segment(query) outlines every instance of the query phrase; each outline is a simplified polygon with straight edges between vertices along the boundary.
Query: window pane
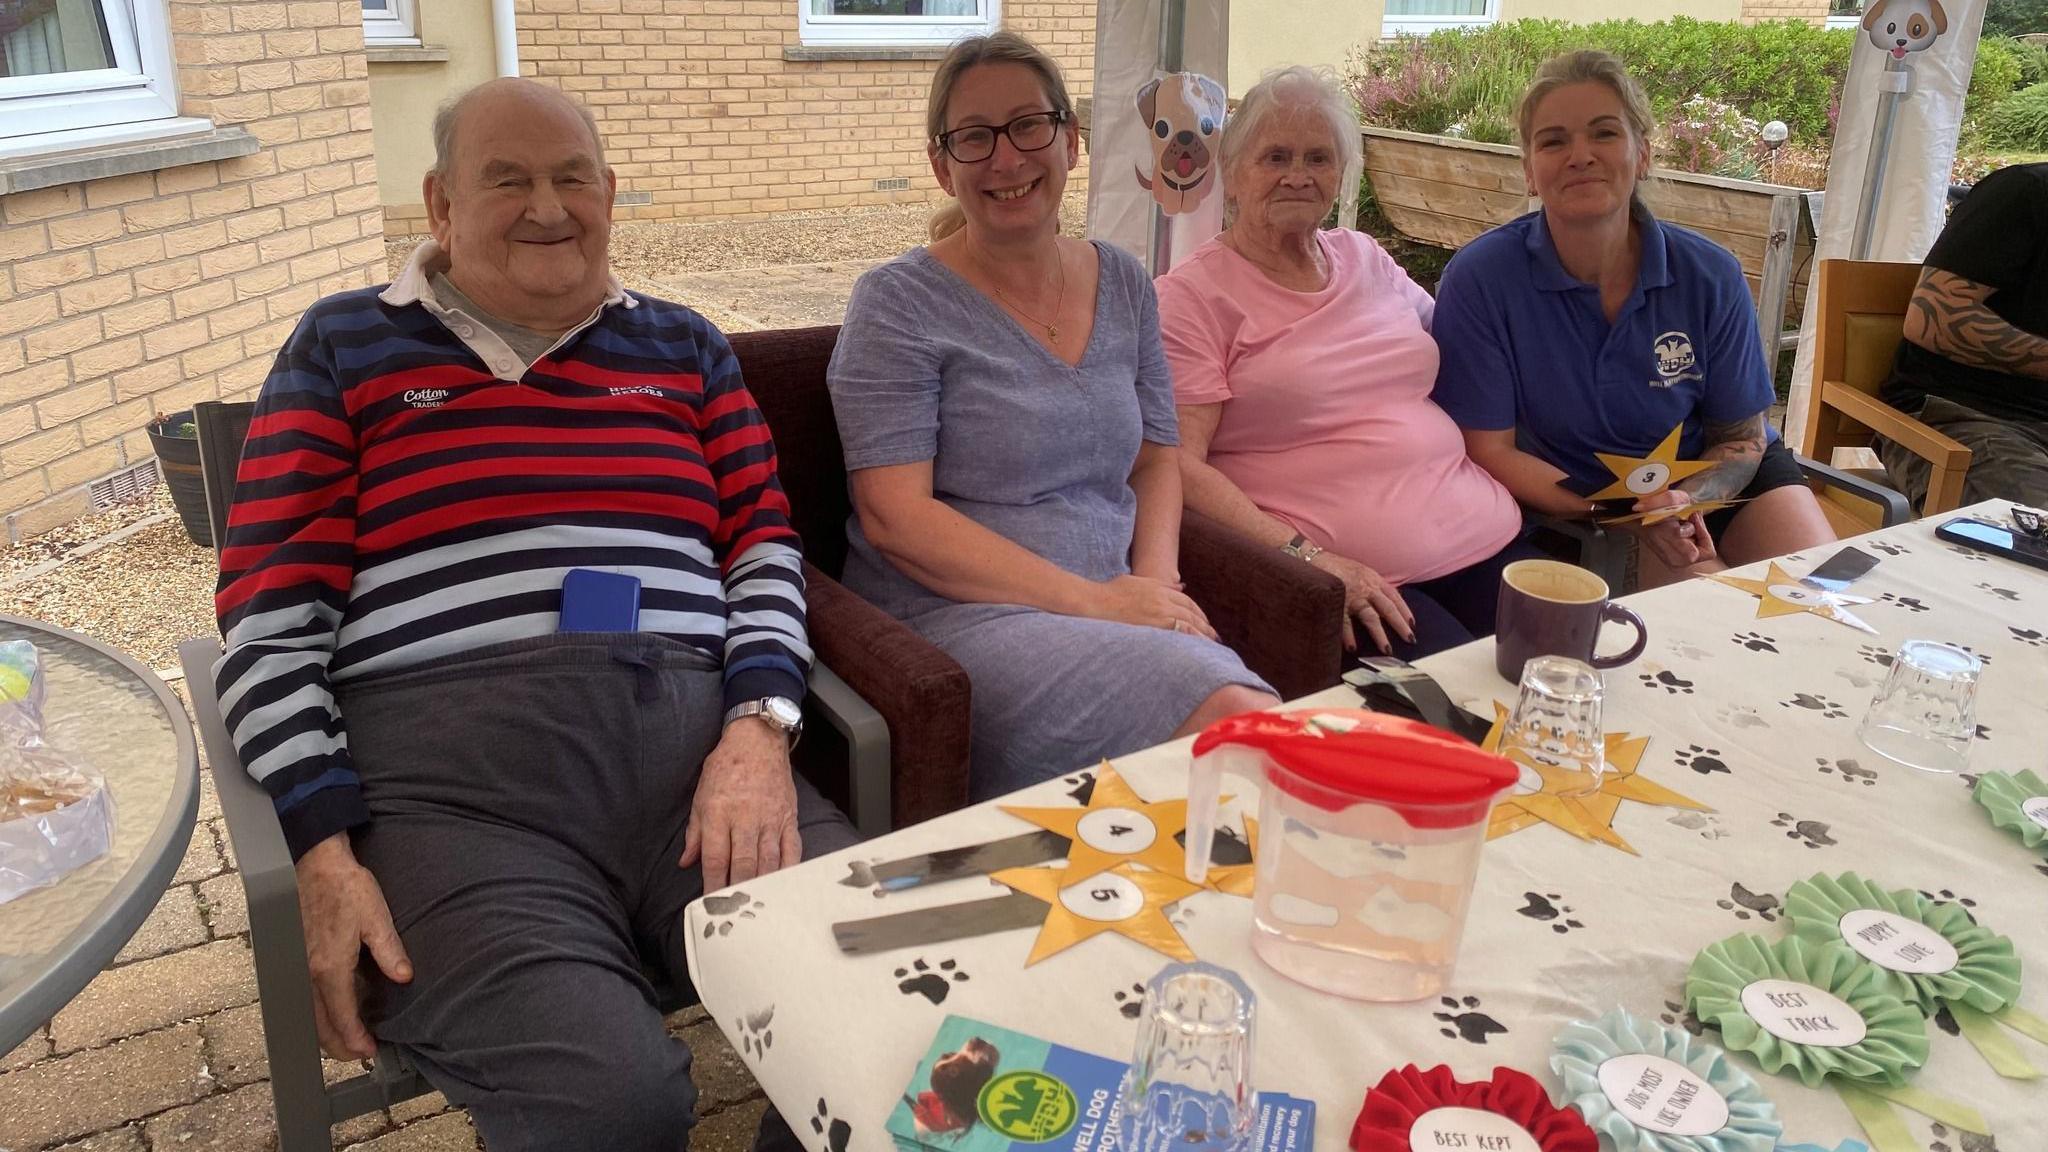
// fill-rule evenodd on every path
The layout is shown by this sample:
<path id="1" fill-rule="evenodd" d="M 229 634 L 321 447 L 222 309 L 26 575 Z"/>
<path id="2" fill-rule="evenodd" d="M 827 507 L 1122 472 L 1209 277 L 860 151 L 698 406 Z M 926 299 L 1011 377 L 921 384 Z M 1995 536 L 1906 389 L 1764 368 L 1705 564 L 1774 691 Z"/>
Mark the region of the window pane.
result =
<path id="1" fill-rule="evenodd" d="M 1484 17 L 1487 10 L 1487 0 L 1386 0 L 1385 15 L 1392 16 L 1435 17 Z"/>
<path id="2" fill-rule="evenodd" d="M 814 16 L 867 17 L 904 17 L 955 16 L 972 17 L 980 14 L 980 0 L 809 0 L 810 13 Z"/>
<path id="3" fill-rule="evenodd" d="M 1864 6 L 1864 0 L 1830 0 L 1829 14 L 1836 16 L 1849 16 L 1860 15 Z"/>
<path id="4" fill-rule="evenodd" d="M 98 0 L 0 0 L 0 77 L 17 77 L 102 69 L 116 66 L 108 31 Z"/>
<path id="5" fill-rule="evenodd" d="M 362 0 L 361 7 L 365 12 L 381 12 L 389 10 L 389 0 Z"/>

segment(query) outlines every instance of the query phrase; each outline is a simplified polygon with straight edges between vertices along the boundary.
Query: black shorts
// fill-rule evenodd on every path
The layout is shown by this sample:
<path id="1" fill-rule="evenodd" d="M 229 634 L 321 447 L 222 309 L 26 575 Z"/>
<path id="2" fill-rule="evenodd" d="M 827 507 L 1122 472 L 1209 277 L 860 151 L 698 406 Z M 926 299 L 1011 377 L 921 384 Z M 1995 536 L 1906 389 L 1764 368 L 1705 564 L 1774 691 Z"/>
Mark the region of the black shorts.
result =
<path id="1" fill-rule="evenodd" d="M 1751 500 L 1775 488 L 1805 484 L 1804 474 L 1794 455 L 1781 439 L 1773 439 L 1769 444 L 1751 481 L 1738 495 L 1738 499 Z M 1744 506 L 1738 505 L 1705 514 L 1704 520 L 1709 532 L 1716 541 L 1720 540 Z"/>

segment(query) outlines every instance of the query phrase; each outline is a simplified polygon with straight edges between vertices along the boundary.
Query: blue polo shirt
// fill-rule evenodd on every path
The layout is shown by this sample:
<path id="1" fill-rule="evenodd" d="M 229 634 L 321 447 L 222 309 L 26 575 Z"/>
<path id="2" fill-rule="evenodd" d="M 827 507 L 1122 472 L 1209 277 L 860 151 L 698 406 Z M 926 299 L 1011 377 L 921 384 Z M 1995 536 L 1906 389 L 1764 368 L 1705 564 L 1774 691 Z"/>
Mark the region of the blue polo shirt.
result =
<path id="1" fill-rule="evenodd" d="M 1646 456 L 1682 421 L 1680 459 L 1697 459 L 1703 450 L 1705 425 L 1736 423 L 1767 410 L 1775 400 L 1771 372 L 1762 353 L 1755 312 L 1739 262 L 1731 253 L 1695 232 L 1661 222 L 1637 209 L 1641 249 L 1637 283 L 1612 325 L 1604 318 L 1598 286 L 1577 280 L 1562 266 L 1540 210 L 1485 233 L 1457 253 L 1441 277 L 1432 329 L 1442 357 L 1433 399 L 1465 430 L 1516 429 L 1517 446 L 1568 473 L 1568 488 L 1587 494 L 1609 484 L 1613 475 L 1594 453 Z"/>

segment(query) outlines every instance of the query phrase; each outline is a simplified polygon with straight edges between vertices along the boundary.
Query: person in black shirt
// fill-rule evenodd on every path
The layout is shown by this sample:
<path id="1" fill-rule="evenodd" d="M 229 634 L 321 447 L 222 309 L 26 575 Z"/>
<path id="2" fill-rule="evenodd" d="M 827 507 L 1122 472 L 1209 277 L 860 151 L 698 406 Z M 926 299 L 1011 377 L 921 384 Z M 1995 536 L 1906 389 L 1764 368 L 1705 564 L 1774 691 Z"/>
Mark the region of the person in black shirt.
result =
<path id="1" fill-rule="evenodd" d="M 1999 497 L 2038 507 L 2048 505 L 2048 162 L 2009 166 L 1985 177 L 1955 209 L 1928 255 L 1907 312 L 1893 372 L 1879 393 L 1883 400 L 1969 447 L 1974 455 L 1965 478 L 1964 504 Z M 1893 482 L 1917 507 L 1926 495 L 1931 465 L 1889 441 L 1879 440 L 1878 451 Z"/>

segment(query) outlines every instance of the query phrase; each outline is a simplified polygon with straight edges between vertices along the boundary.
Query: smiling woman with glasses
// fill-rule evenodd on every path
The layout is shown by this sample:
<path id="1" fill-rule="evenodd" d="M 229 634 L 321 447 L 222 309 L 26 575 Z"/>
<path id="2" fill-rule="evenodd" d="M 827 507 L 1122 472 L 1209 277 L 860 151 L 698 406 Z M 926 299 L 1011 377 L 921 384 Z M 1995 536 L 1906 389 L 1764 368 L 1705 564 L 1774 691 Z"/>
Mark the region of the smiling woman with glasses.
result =
<path id="1" fill-rule="evenodd" d="M 828 375 L 855 505 L 843 583 L 908 624 L 963 665 L 972 680 L 972 796 L 984 799 L 1277 702 L 1268 688 L 1216 639 L 1201 609 L 1179 589 L 1178 545 L 1181 499 L 1172 395 L 1151 283 L 1137 260 L 1115 247 L 1059 237 L 1059 212 L 1068 172 L 1079 162 L 1071 103 L 1056 64 L 1022 36 L 1004 33 L 960 42 L 936 71 L 928 108 L 928 157 L 939 184 L 956 199 L 932 221 L 932 244 L 865 273 L 855 287 Z"/>

